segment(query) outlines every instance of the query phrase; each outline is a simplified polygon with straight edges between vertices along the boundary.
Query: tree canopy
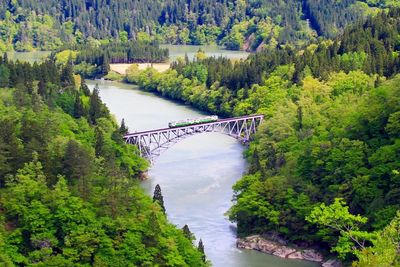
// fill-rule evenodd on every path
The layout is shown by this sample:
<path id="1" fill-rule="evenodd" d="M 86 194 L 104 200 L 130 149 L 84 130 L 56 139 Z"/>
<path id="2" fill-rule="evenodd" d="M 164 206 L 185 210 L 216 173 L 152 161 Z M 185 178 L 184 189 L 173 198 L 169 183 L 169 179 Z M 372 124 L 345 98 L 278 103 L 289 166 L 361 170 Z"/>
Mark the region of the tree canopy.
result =
<path id="1" fill-rule="evenodd" d="M 149 164 L 139 156 L 135 148 L 124 143 L 119 125 L 113 121 L 107 108 L 102 102 L 96 89 L 90 92 L 84 82 L 71 82 L 79 79 L 64 67 L 59 67 L 52 61 L 32 65 L 0 59 L 0 68 L 8 70 L 8 79 L 4 76 L 0 97 L 0 263 L 8 266 L 206 266 L 203 256 L 181 230 L 169 223 L 158 204 L 154 203 L 138 185 L 138 178 Z"/>

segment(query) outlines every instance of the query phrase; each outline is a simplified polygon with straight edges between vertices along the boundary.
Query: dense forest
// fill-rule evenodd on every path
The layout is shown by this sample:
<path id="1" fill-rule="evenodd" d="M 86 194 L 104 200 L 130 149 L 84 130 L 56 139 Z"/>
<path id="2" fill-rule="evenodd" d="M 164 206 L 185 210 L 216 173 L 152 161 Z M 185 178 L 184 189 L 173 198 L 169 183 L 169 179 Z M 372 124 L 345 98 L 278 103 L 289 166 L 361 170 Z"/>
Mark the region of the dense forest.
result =
<path id="1" fill-rule="evenodd" d="M 187 226 L 182 230 L 168 223 L 162 201 L 161 189 L 157 186 L 153 201 L 138 186 L 138 178 L 148 165 L 146 161 L 138 156 L 135 147 L 126 145 L 122 137 L 127 130 L 123 122 L 120 127 L 112 118 L 106 106 L 100 101 L 98 87 L 91 92 L 80 76 L 73 75 L 72 66 L 68 64 L 58 66 L 52 61 L 31 65 L 26 63 L 10 62 L 5 55 L 0 60 L 0 265 L 6 266 L 206 266 L 202 242 L 199 250 L 193 246 L 193 238 Z"/>
<path id="2" fill-rule="evenodd" d="M 235 203 L 228 213 L 231 220 L 237 222 L 239 235 L 260 234 L 277 235 L 294 243 L 311 246 L 317 245 L 336 254 L 346 261 L 355 260 L 354 266 L 397 266 L 400 262 L 399 254 L 400 208 L 400 116 L 400 9 L 393 8 L 388 12 L 382 12 L 347 27 L 340 36 L 332 40 L 321 40 L 301 50 L 286 48 L 265 51 L 252 55 L 248 59 L 234 63 L 225 58 L 207 58 L 203 51 L 199 51 L 195 60 L 182 59 L 172 65 L 172 69 L 162 74 L 152 69 L 139 71 L 134 67 L 128 70 L 126 81 L 137 83 L 146 90 L 188 103 L 211 113 L 223 116 L 236 116 L 255 113 L 265 114 L 266 119 L 246 154 L 250 163 L 249 173 L 234 185 Z"/>
<path id="3" fill-rule="evenodd" d="M 313 0 L 291 0 L 287 1 L 271 0 L 220 0 L 216 1 L 204 0 L 151 0 L 147 1 L 131 0 L 114 1 L 104 0 L 68 0 L 55 2 L 51 0 L 36 1 L 30 0 L 0 0 L 0 51 L 13 49 L 17 51 L 29 51 L 33 49 L 51 50 L 66 44 L 82 44 L 95 40 L 126 39 L 142 40 L 150 38 L 157 41 L 175 44 L 197 44 L 220 43 L 231 49 L 259 50 L 265 48 L 272 48 L 286 44 L 302 45 L 318 36 L 332 37 L 342 32 L 344 26 L 372 13 L 379 9 L 400 5 L 397 0 L 344 0 L 340 1 L 332 0 L 317 1 Z"/>
<path id="4" fill-rule="evenodd" d="M 224 117 L 260 113 L 265 115 L 265 120 L 245 154 L 249 164 L 248 173 L 234 185 L 234 203 L 227 213 L 231 221 L 237 223 L 239 236 L 254 234 L 279 237 L 302 247 L 317 247 L 327 254 L 333 254 L 352 266 L 400 266 L 400 2 L 396 0 L 248 0 L 177 0 L 120 0 L 66 0 L 62 1 L 0 0 L 0 51 L 27 51 L 38 49 L 56 51 L 46 62 L 32 64 L 8 61 L 6 53 L 0 60 L 0 200 L 0 261 L 9 266 L 37 265 L 42 266 L 207 266 L 202 241 L 197 248 L 193 246 L 193 237 L 188 228 L 179 229 L 167 222 L 160 186 L 155 187 L 153 200 L 144 194 L 138 185 L 139 178 L 148 166 L 134 147 L 125 145 L 122 136 L 127 130 L 123 122 L 119 127 L 101 101 L 97 87 L 90 91 L 82 77 L 99 77 L 107 74 L 111 62 L 163 62 L 168 56 L 167 51 L 158 47 L 157 43 L 190 44 L 220 43 L 228 48 L 258 51 L 247 59 L 234 62 L 225 58 L 209 58 L 201 49 L 192 62 L 187 56 L 174 62 L 168 71 L 161 73 L 151 68 L 140 71 L 135 63 L 127 72 L 126 81 L 138 84 L 142 89 L 190 104 L 204 111 Z"/>

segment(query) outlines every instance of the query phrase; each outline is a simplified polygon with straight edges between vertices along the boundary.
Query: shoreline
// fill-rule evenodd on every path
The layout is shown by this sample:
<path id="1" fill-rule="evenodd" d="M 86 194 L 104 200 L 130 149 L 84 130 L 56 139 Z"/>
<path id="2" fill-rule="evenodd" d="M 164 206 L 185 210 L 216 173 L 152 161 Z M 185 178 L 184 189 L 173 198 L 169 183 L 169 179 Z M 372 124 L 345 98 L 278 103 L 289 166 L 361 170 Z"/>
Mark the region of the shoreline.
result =
<path id="1" fill-rule="evenodd" d="M 265 238 L 259 235 L 254 235 L 243 238 L 238 238 L 236 243 L 237 247 L 241 249 L 254 250 L 259 252 L 268 254 L 279 257 L 285 259 L 292 259 L 301 260 L 319 263 L 323 267 L 343 267 L 342 263 L 336 259 L 325 259 L 323 255 L 315 249 L 309 248 L 302 248 L 294 246 L 287 245 L 277 241 L 273 241 Z"/>

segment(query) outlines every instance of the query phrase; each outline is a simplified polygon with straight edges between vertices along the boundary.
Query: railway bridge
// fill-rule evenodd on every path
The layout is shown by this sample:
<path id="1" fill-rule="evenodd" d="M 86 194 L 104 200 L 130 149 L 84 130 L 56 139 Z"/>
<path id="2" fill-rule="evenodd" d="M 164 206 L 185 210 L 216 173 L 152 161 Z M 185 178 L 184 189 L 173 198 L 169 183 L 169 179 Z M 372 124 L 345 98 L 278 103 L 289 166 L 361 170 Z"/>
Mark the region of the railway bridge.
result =
<path id="1" fill-rule="evenodd" d="M 262 115 L 251 115 L 247 116 L 237 117 L 225 119 L 220 119 L 214 122 L 201 123 L 192 125 L 179 127 L 158 129 L 141 132 L 129 133 L 124 136 L 125 141 L 129 144 L 135 145 L 138 147 L 140 155 L 146 158 L 151 162 L 164 151 L 174 144 L 185 138 L 196 134 L 208 132 L 216 132 L 228 135 L 237 139 L 243 143 L 247 143 L 255 132 L 257 128 L 263 120 L 264 116 Z"/>

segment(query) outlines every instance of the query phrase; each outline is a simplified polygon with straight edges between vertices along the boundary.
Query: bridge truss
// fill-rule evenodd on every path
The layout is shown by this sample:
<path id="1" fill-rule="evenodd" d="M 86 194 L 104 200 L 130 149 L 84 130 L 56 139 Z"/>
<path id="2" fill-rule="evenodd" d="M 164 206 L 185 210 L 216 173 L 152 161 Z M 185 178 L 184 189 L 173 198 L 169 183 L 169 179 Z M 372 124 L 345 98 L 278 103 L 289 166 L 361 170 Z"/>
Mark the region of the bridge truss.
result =
<path id="1" fill-rule="evenodd" d="M 167 128 L 126 134 L 124 138 L 128 144 L 136 145 L 138 147 L 140 155 L 146 158 L 151 162 L 164 151 L 174 144 L 185 138 L 196 134 L 208 132 L 217 132 L 231 136 L 239 140 L 243 143 L 247 143 L 255 132 L 257 128 L 263 120 L 264 115 L 252 115 L 248 116 L 217 120 L 219 121 L 173 128 Z"/>

